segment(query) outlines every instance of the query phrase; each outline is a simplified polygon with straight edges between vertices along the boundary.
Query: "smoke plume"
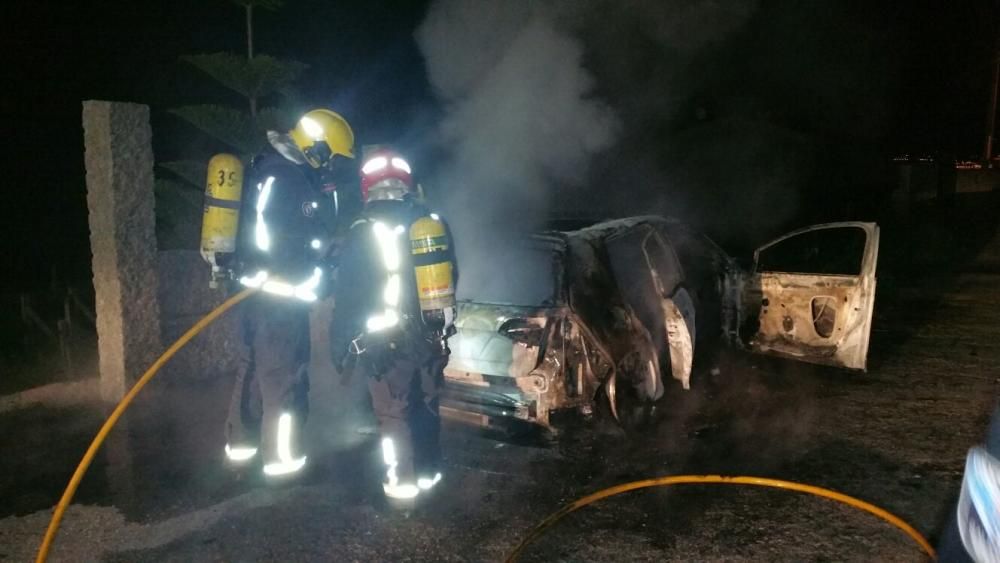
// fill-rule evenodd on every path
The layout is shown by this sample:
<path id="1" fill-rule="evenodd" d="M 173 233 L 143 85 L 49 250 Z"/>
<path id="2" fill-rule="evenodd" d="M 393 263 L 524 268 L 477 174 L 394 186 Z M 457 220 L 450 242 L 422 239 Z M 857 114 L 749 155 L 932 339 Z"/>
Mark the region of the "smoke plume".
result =
<path id="1" fill-rule="evenodd" d="M 830 219 L 837 201 L 820 196 L 864 182 L 854 177 L 866 148 L 885 130 L 880 105 L 887 100 L 891 75 L 885 70 L 886 35 L 865 8 L 847 7 L 833 0 L 798 6 L 764 0 L 560 0 L 536 1 L 436 0 L 416 33 L 430 82 L 444 114 L 435 132 L 444 157 L 430 179 L 459 239 L 459 257 L 471 271 L 471 260 L 491 253 L 510 230 L 529 230 L 554 217 L 606 218 L 641 213 L 672 215 L 725 240 L 758 241 L 784 227 L 805 208 L 823 208 Z"/>
<path id="2" fill-rule="evenodd" d="M 533 2 L 504 2 L 444 0 L 435 3 L 416 36 L 426 59 L 431 84 L 447 111 L 438 133 L 448 152 L 447 165 L 437 181 L 446 187 L 456 230 L 467 215 L 475 226 L 532 225 L 546 214 L 554 185 L 579 186 L 586 180 L 589 160 L 615 142 L 619 123 L 609 107 L 593 95 L 595 81 L 583 65 L 583 45 L 555 23 L 553 7 Z"/>

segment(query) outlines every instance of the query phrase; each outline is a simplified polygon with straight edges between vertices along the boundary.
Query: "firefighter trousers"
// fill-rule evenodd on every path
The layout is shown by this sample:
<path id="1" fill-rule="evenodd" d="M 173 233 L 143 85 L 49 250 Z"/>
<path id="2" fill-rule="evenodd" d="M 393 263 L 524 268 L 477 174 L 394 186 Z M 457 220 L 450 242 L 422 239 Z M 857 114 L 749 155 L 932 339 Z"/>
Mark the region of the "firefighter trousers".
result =
<path id="1" fill-rule="evenodd" d="M 436 483 L 441 469 L 439 398 L 448 356 L 437 353 L 433 354 L 395 355 L 378 369 L 371 362 L 362 362 L 366 369 L 373 410 L 377 420 L 386 472 L 385 484 L 416 486 L 418 481 Z"/>
<path id="2" fill-rule="evenodd" d="M 265 473 L 274 474 L 294 473 L 304 462 L 297 442 L 308 413 L 308 365 L 310 352 L 309 309 L 304 304 L 260 293 L 250 298 L 243 309 L 242 329 L 243 345 L 226 426 L 227 452 L 232 461 L 245 461 L 253 456 L 249 452 L 259 449 L 263 459 Z"/>

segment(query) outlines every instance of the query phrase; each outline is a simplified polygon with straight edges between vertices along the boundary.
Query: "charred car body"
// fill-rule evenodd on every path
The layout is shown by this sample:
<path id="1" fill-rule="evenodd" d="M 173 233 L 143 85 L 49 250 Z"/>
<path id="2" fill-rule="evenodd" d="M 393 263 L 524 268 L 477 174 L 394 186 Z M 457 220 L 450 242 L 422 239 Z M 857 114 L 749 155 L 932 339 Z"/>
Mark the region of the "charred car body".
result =
<path id="1" fill-rule="evenodd" d="M 472 300 L 461 300 L 442 404 L 444 414 L 486 427 L 514 419 L 550 428 L 553 413 L 570 409 L 590 410 L 601 390 L 615 415 L 616 397 L 624 393 L 648 402 L 660 399 L 668 385 L 688 389 L 693 368 L 720 343 L 810 362 L 864 370 L 873 308 L 879 228 L 872 223 L 840 223 L 815 226 L 785 235 L 756 250 L 753 270 L 745 271 L 712 241 L 675 220 L 646 216 L 607 221 L 574 231 L 549 231 L 531 236 L 523 245 L 496 254 L 473 281 Z"/>

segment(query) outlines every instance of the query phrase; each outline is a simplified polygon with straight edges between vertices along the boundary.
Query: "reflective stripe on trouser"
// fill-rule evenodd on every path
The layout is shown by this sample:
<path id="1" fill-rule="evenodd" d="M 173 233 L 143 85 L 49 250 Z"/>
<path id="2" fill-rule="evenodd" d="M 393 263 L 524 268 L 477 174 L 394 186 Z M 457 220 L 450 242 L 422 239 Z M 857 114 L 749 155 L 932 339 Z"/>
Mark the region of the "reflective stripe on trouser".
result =
<path id="1" fill-rule="evenodd" d="M 447 357 L 436 357 L 424 362 L 418 362 L 402 356 L 392 361 L 385 372 L 368 379 L 374 413 L 378 421 L 385 472 L 384 482 L 386 495 L 406 498 L 416 496 L 420 489 L 430 488 L 440 480 L 441 463 L 440 442 L 439 392 L 443 379 L 443 369 L 447 361 Z"/>
<path id="2" fill-rule="evenodd" d="M 305 463 L 297 443 L 308 411 L 308 375 L 306 369 L 309 356 L 309 320 L 307 308 L 265 296 L 255 296 L 244 312 L 244 346 L 226 424 L 227 455 L 232 462 L 249 461 L 259 447 L 267 473 L 276 475 L 295 472 Z"/>

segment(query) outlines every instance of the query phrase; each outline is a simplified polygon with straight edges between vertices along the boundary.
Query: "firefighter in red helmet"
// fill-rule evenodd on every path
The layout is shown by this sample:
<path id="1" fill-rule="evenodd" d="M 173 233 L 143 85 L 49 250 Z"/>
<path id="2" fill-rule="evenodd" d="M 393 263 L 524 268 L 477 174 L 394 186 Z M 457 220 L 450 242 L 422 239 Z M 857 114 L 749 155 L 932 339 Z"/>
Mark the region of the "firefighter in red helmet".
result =
<path id="1" fill-rule="evenodd" d="M 454 332 L 455 310 L 455 287 L 458 275 L 450 233 L 444 222 L 421 203 L 409 163 L 400 154 L 389 150 L 376 150 L 365 158 L 361 171 L 361 193 L 365 206 L 359 219 L 352 225 L 341 257 L 335 294 L 336 309 L 331 326 L 331 346 L 334 362 L 340 371 L 353 369 L 366 376 L 377 421 L 383 462 L 383 491 L 392 504 L 408 505 L 427 494 L 442 478 L 438 400 L 448 356 L 447 338 Z"/>
<path id="2" fill-rule="evenodd" d="M 366 204 L 370 201 L 411 198 L 419 196 L 419 191 L 415 186 L 409 163 L 399 154 L 387 149 L 382 149 L 372 152 L 364 162 L 361 171 L 361 193 L 362 201 Z"/>

